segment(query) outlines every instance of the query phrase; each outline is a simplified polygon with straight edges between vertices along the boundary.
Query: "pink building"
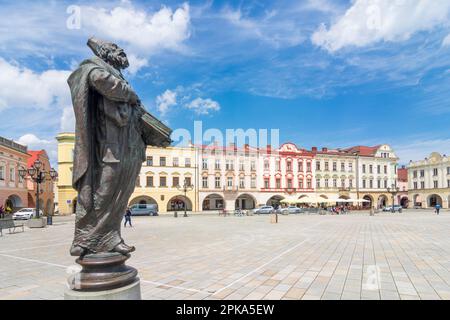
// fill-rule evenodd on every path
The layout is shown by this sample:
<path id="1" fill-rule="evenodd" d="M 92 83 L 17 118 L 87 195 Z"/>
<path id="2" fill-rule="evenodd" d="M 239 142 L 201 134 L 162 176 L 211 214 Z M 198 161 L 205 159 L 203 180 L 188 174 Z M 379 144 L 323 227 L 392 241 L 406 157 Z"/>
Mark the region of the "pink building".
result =
<path id="1" fill-rule="evenodd" d="M 48 179 L 40 184 L 40 198 L 39 205 L 44 214 L 53 214 L 54 204 L 54 184 L 50 177 L 47 177 Z M 28 152 L 30 156 L 27 163 L 27 168 L 31 168 L 36 160 L 39 160 L 42 164 L 41 170 L 47 172 L 51 170 L 50 162 L 47 154 L 45 150 L 34 151 L 30 150 Z M 28 175 L 26 178 L 27 182 L 28 196 L 28 206 L 34 208 L 36 205 L 36 184 Z"/>

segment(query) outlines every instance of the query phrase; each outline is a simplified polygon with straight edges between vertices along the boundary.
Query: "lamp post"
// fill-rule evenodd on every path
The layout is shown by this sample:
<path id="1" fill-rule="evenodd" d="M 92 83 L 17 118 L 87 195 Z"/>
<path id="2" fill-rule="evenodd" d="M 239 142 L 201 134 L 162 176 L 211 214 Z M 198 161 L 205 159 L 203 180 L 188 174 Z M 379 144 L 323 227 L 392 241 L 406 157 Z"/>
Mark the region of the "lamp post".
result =
<path id="1" fill-rule="evenodd" d="M 396 212 L 395 211 L 394 208 L 395 196 L 399 191 L 401 189 L 394 184 L 392 184 L 391 187 L 389 187 L 387 188 L 388 192 L 392 194 L 392 213 Z"/>
<path id="2" fill-rule="evenodd" d="M 19 174 L 23 180 L 26 176 L 28 174 L 32 180 L 36 183 L 36 217 L 39 218 L 40 216 L 39 207 L 40 209 L 40 198 L 39 200 L 40 192 L 40 184 L 46 181 L 55 181 L 58 175 L 56 171 L 52 168 L 48 172 L 42 169 L 42 163 L 38 158 L 28 170 L 22 168 L 19 170 Z M 47 224 L 52 225 L 52 218 L 50 214 L 47 214 Z"/>
<path id="3" fill-rule="evenodd" d="M 189 191 L 193 190 L 194 186 L 191 184 L 187 184 L 187 182 L 185 178 L 183 185 L 184 186 L 177 186 L 177 189 L 180 191 L 184 192 L 185 201 L 184 210 L 184 217 L 188 217 L 187 212 L 187 200 L 186 202 L 187 197 L 186 195 L 188 191 Z"/>

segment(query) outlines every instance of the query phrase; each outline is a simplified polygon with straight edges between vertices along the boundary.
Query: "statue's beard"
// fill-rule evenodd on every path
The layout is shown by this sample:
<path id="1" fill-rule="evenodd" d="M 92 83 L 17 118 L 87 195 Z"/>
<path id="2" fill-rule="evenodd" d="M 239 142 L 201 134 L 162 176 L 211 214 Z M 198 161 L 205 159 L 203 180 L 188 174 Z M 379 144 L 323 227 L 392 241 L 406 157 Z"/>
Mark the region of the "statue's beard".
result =
<path id="1" fill-rule="evenodd" d="M 115 68 L 119 70 L 121 70 L 125 69 L 129 67 L 129 63 L 127 58 L 114 54 L 109 54 L 107 60 L 107 62 L 113 66 Z"/>

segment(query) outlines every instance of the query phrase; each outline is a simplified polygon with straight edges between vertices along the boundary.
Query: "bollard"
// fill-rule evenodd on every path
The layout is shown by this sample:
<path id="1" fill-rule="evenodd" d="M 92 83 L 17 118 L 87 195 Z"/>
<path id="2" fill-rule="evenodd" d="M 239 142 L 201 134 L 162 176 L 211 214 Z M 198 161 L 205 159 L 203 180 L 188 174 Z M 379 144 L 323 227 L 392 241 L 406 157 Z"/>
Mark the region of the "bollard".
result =
<path id="1" fill-rule="evenodd" d="M 175 210 L 174 215 L 174 217 L 177 218 L 178 216 L 177 212 Z"/>

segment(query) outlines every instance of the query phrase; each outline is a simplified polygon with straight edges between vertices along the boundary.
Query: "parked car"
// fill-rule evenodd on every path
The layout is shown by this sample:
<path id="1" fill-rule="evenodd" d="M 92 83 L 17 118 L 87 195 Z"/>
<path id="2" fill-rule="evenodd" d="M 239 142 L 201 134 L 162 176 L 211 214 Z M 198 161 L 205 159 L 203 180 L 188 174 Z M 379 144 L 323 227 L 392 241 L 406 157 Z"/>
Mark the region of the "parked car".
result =
<path id="1" fill-rule="evenodd" d="M 295 206 L 290 206 L 286 208 L 282 208 L 281 211 L 282 214 L 296 214 L 301 213 L 301 209 Z"/>
<path id="2" fill-rule="evenodd" d="M 34 208 L 23 208 L 13 214 L 13 219 L 16 220 L 26 220 L 36 217 L 36 209 Z M 39 211 L 40 216 L 44 215 L 43 214 L 42 210 L 39 210 Z"/>
<path id="3" fill-rule="evenodd" d="M 144 215 L 153 216 L 158 216 L 158 209 L 156 204 L 135 204 L 130 207 L 131 212 L 132 216 L 146 216 Z"/>
<path id="4" fill-rule="evenodd" d="M 403 209 L 401 205 L 394 205 L 394 207 L 390 206 L 387 206 L 383 208 L 383 212 L 393 212 L 391 211 L 398 212 L 402 212 L 402 208 Z M 394 209 L 394 210 L 391 209 L 395 208 Z"/>
<path id="5" fill-rule="evenodd" d="M 274 212 L 274 208 L 271 206 L 264 206 L 254 209 L 254 214 L 270 214 Z"/>

